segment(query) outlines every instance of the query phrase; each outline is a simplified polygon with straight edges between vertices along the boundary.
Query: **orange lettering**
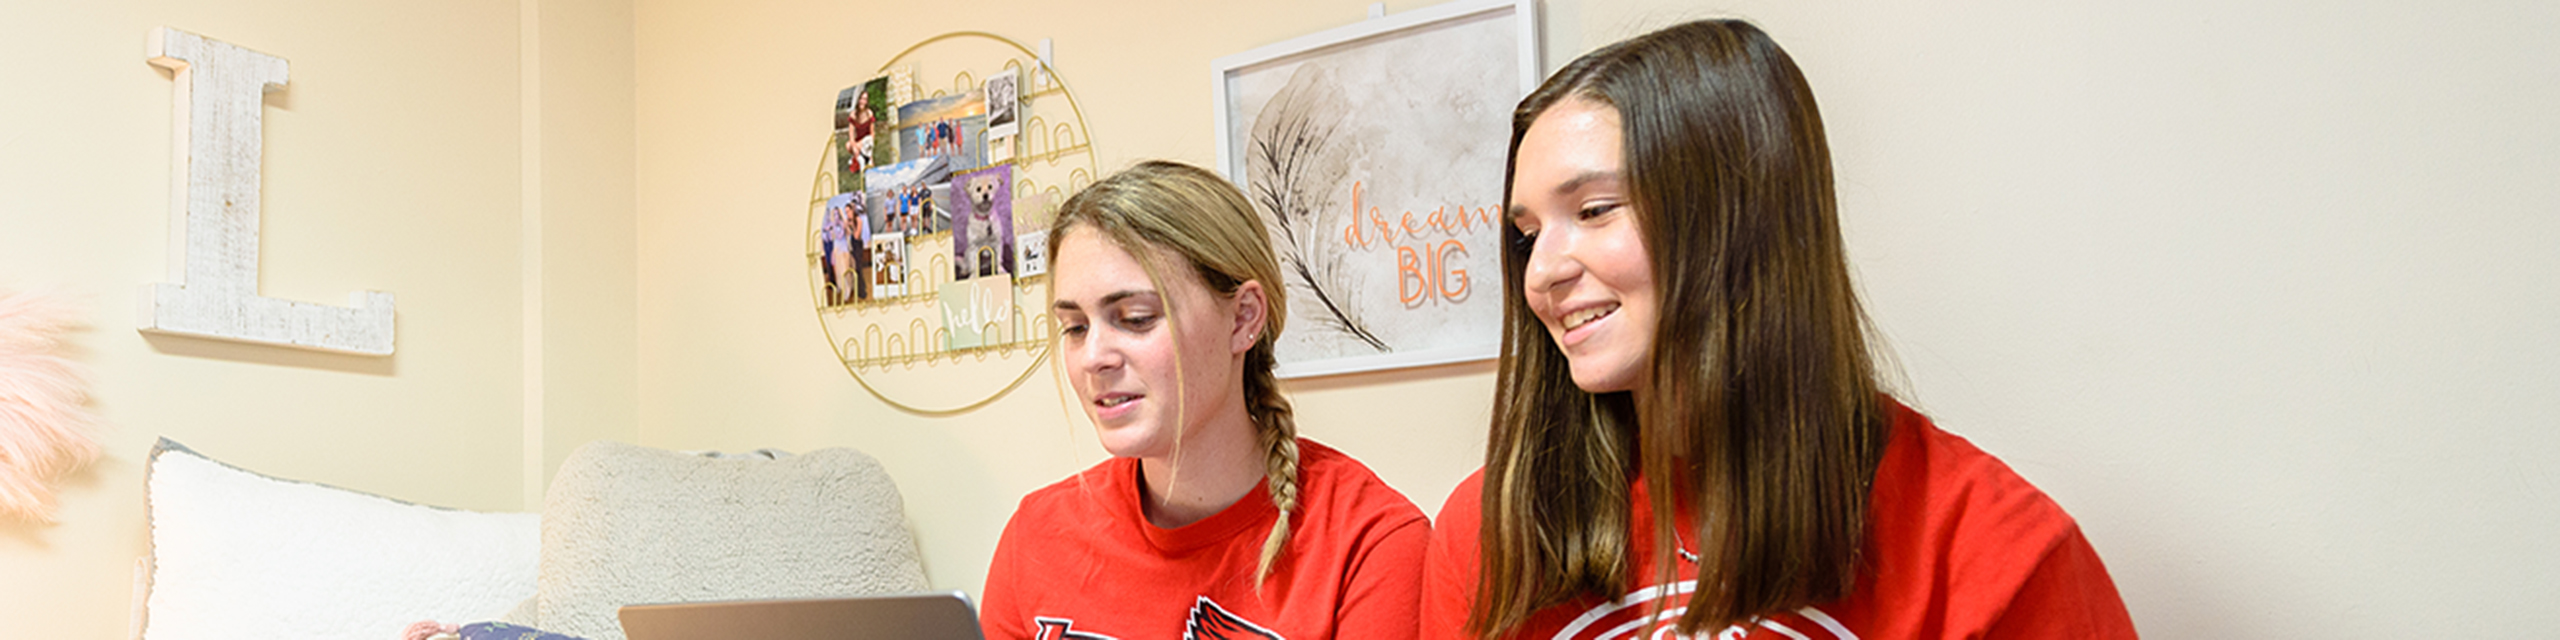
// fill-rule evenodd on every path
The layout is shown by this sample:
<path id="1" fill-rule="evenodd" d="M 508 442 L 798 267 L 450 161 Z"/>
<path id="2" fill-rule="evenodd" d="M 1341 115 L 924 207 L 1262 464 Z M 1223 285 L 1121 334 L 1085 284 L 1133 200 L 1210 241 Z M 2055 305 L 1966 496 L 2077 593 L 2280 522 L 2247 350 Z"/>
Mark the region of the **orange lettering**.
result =
<path id="1" fill-rule="evenodd" d="M 1433 288 L 1428 275 L 1422 269 L 1421 259 L 1411 247 L 1399 246 L 1397 250 L 1398 281 L 1400 301 L 1408 307 L 1413 306 L 1423 297 L 1431 293 Z"/>
<path id="2" fill-rule="evenodd" d="M 1480 223 L 1490 227 L 1498 226 L 1497 217 L 1500 207 L 1473 207 L 1443 204 L 1428 212 L 1404 210 L 1391 220 L 1380 208 L 1367 203 L 1365 181 L 1355 181 L 1351 188 L 1351 219 L 1342 227 L 1340 237 L 1346 246 L 1367 250 L 1380 243 L 1392 244 L 1403 238 L 1429 235 L 1434 231 L 1446 236 L 1458 236 L 1471 231 Z"/>
<path id="3" fill-rule="evenodd" d="M 1434 253 L 1435 270 L 1442 274 L 1438 289 L 1441 297 L 1454 301 L 1465 299 L 1471 284 L 1466 269 L 1447 269 L 1448 256 L 1452 254 L 1463 256 L 1470 255 L 1464 243 L 1458 240 L 1450 239 L 1442 242 L 1440 246 Z M 1451 280 L 1450 276 L 1455 276 L 1455 289 L 1450 288 Z"/>

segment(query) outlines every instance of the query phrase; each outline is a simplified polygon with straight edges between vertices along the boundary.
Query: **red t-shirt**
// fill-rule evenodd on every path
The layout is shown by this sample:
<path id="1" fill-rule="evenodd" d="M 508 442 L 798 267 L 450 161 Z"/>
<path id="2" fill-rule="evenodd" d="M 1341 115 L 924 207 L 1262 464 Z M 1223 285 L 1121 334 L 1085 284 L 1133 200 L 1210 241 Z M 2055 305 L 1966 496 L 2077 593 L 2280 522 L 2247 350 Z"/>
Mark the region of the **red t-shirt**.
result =
<path id="1" fill-rule="evenodd" d="M 1724 629 L 1712 636 L 1719 639 L 2135 638 L 2129 615 L 2102 563 L 2073 520 L 2059 506 L 1996 459 L 1898 403 L 1888 402 L 1892 425 L 1889 444 L 1874 481 L 1866 566 L 1850 596 Z M 1678 561 L 1679 579 L 1665 584 L 1653 577 L 1652 519 L 1642 481 L 1634 486 L 1630 574 L 1639 586 L 1613 599 L 1590 597 L 1535 612 L 1514 639 L 1646 638 L 1673 627 L 1695 587 L 1695 565 Z M 1481 471 L 1454 490 L 1441 513 L 1426 564 L 1423 637 L 1438 639 L 1466 638 L 1464 628 L 1478 580 Z M 1667 591 L 1662 618 L 1648 622 L 1647 615 Z"/>
<path id="2" fill-rule="evenodd" d="M 1137 459 L 1118 457 L 1026 496 L 1006 527 L 989 570 L 979 621 L 988 639 L 1159 638 L 1413 639 L 1429 525 L 1422 512 L 1357 461 L 1323 445 L 1300 439 L 1300 503 L 1287 544 L 1264 584 L 1253 583 L 1263 545 L 1278 512 L 1261 485 L 1229 508 L 1192 524 L 1166 530 L 1149 523 L 1141 513 Z"/>

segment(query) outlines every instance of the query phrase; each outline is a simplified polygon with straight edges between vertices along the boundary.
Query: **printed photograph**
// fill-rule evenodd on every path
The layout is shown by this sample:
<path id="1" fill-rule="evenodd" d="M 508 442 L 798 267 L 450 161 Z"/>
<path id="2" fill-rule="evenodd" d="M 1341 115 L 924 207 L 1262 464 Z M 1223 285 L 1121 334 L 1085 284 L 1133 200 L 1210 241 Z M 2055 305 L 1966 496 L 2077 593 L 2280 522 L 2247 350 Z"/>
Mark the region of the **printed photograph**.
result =
<path id="1" fill-rule="evenodd" d="M 960 194 L 952 239 L 955 280 L 968 280 L 976 277 L 1013 274 L 1015 257 L 1012 252 L 1013 228 L 1011 184 L 1012 166 L 998 165 L 993 167 L 961 175 L 953 180 L 953 186 Z"/>
<path id="2" fill-rule="evenodd" d="M 951 196 L 949 183 L 952 172 L 948 158 L 924 157 L 891 165 L 873 168 L 864 178 L 867 186 L 863 211 L 870 216 L 870 229 L 877 234 L 924 234 L 948 230 L 951 222 Z"/>
<path id="3" fill-rule="evenodd" d="M 893 160 L 895 149 L 892 141 L 879 135 L 888 132 L 887 78 L 882 77 L 840 91 L 835 104 L 833 146 L 839 193 L 858 193 L 864 190 L 864 172 L 870 168 Z"/>
<path id="4" fill-rule="evenodd" d="M 903 105 L 915 101 L 915 84 L 916 65 L 911 63 L 888 68 L 885 72 L 887 96 L 891 105 Z"/>
<path id="5" fill-rule="evenodd" d="M 862 174 L 870 165 L 872 160 L 868 140 L 871 122 L 856 122 L 864 119 L 853 114 L 859 111 L 866 111 L 862 98 L 862 86 L 842 90 L 836 99 L 833 115 L 833 130 L 831 149 L 834 153 L 838 193 L 858 193 L 863 189 Z"/>
<path id="6" fill-rule="evenodd" d="M 1023 233 L 1016 238 L 1018 272 L 1016 277 L 1044 276 L 1048 259 L 1046 254 L 1049 230 L 1042 229 Z"/>
<path id="7" fill-rule="evenodd" d="M 885 234 L 871 240 L 868 249 L 872 270 L 870 275 L 871 297 L 877 300 L 907 295 L 906 287 L 908 250 L 905 236 Z"/>
<path id="8" fill-rule="evenodd" d="M 898 157 L 911 161 L 931 157 L 947 158 L 951 171 L 969 171 L 987 164 L 987 111 L 983 90 L 973 90 L 966 93 L 918 101 L 900 106 L 897 137 Z"/>
<path id="9" fill-rule="evenodd" d="M 1023 232 L 1045 229 L 1051 227 L 1055 219 L 1055 212 L 1065 195 L 1055 188 L 1045 191 L 1036 191 L 1025 193 L 1017 193 L 1012 209 L 1016 229 Z"/>
<path id="10" fill-rule="evenodd" d="M 830 198 L 824 206 L 820 235 L 819 260 L 825 284 L 826 306 L 837 306 L 868 298 L 867 263 L 867 221 L 861 212 L 863 199 L 859 193 L 844 193 Z"/>
<path id="11" fill-rule="evenodd" d="M 883 76 L 866 81 L 860 88 L 858 104 L 860 112 L 854 115 L 857 120 L 861 147 L 869 156 L 862 169 L 897 162 L 896 147 L 891 135 L 894 122 L 889 92 L 889 77 Z"/>
<path id="12" fill-rule="evenodd" d="M 1009 137 L 1018 134 L 1020 108 L 1016 71 L 1008 69 L 991 76 L 983 84 L 987 113 L 987 134 L 992 137 Z"/>

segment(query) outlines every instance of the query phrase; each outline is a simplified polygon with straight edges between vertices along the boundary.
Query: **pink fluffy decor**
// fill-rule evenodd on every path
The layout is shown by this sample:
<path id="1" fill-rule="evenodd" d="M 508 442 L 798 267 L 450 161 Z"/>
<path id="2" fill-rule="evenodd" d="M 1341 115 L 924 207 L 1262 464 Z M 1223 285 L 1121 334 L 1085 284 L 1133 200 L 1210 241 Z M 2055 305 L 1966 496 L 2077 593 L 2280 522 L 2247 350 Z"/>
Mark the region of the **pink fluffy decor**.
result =
<path id="1" fill-rule="evenodd" d="M 51 523 L 53 508 L 52 479 L 88 463 L 99 453 L 94 416 L 86 407 L 87 391 L 81 367 L 66 356 L 63 335 L 80 327 L 76 307 L 53 295 L 0 290 L 0 516 Z"/>

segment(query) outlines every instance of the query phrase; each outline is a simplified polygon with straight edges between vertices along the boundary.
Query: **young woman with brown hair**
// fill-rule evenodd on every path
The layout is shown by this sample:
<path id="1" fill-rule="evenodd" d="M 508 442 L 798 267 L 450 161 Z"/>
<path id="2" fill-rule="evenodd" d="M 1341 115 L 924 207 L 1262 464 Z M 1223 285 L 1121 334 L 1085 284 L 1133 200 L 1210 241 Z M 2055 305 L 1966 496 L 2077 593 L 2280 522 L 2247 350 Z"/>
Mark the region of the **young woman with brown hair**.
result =
<path id="1" fill-rule="evenodd" d="M 1282 279 L 1262 224 L 1238 189 L 1208 171 L 1173 162 L 1148 162 L 1106 178 L 1067 200 L 1049 236 L 1051 313 L 1060 326 L 1054 352 L 1112 459 L 1025 497 L 1005 529 L 988 574 L 980 620 L 988 638 L 1414 638 L 1421 566 L 1429 525 L 1419 510 L 1362 465 L 1336 450 L 1297 437 L 1290 403 L 1276 386 L 1274 349 L 1287 311 Z"/>
<path id="2" fill-rule="evenodd" d="M 1441 513 L 1427 564 L 1423 624 L 1426 637 L 1609 638 L 1679 635 L 1724 638 L 2132 637 L 2130 619 L 2095 552 L 2063 509 L 1996 460 L 1880 391 L 1840 236 L 1827 144 L 1809 85 L 1785 52 L 1755 26 L 1737 21 L 1701 21 L 1656 31 L 1588 53 L 1556 73 L 1516 109 L 1506 197 L 1505 329 L 1486 467 L 1455 490 Z"/>

